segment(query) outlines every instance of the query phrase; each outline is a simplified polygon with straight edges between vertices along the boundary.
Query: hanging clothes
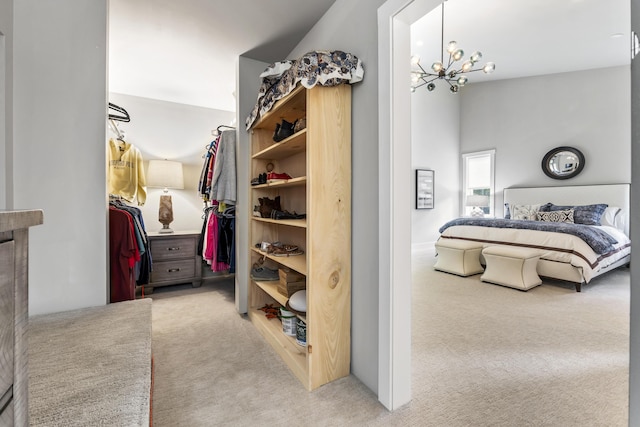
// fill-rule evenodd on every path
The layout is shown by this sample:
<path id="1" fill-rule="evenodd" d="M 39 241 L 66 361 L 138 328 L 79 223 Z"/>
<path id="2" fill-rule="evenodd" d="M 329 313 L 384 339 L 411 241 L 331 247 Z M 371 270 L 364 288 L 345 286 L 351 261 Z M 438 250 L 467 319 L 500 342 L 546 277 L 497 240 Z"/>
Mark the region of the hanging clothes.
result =
<path id="1" fill-rule="evenodd" d="M 235 205 L 237 197 L 236 170 L 236 134 L 235 129 L 227 126 L 218 126 L 218 137 L 209 143 L 205 156 L 197 190 L 205 203 L 202 229 L 198 244 L 198 249 L 203 261 L 207 263 L 214 272 L 235 272 L 235 245 L 234 241 L 235 223 Z M 221 132 L 221 128 L 229 129 Z"/>
<path id="2" fill-rule="evenodd" d="M 233 130 L 224 130 L 221 135 L 219 145 L 216 153 L 211 186 L 210 197 L 211 200 L 216 200 L 220 203 L 231 204 L 235 204 L 237 199 L 236 168 L 236 132 Z"/>
<path id="3" fill-rule="evenodd" d="M 210 202 L 210 197 L 211 185 L 213 174 L 213 170 L 215 162 L 215 158 L 220 138 L 220 134 L 219 136 L 208 145 L 204 163 L 201 171 L 198 190 L 199 193 L 205 202 Z"/>
<path id="4" fill-rule="evenodd" d="M 144 205 L 146 198 L 146 181 L 144 173 L 143 160 L 141 153 L 134 145 L 125 141 L 109 139 L 109 165 L 108 165 L 109 177 L 108 182 L 109 194 L 120 196 L 130 202 L 137 200 L 138 205 Z"/>
<path id="5" fill-rule="evenodd" d="M 140 261 L 140 255 L 133 231 L 133 221 L 130 214 L 114 207 L 109 207 L 109 232 L 110 254 L 110 299 L 111 303 L 135 299 L 135 287 L 134 268 L 136 261 Z"/>
<path id="6" fill-rule="evenodd" d="M 141 210 L 135 207 L 127 205 L 118 200 L 111 200 L 109 207 L 109 236 L 110 258 L 110 302 L 116 302 L 135 299 L 136 285 L 143 286 L 149 283 L 152 262 L 148 239 L 144 224 Z"/>
<path id="7" fill-rule="evenodd" d="M 220 211 L 218 206 L 213 206 L 205 209 L 204 221 L 198 247 L 199 252 L 204 260 L 214 272 L 224 272 L 235 273 L 235 240 L 234 236 L 235 228 L 235 206 L 228 207 L 225 211 Z"/>

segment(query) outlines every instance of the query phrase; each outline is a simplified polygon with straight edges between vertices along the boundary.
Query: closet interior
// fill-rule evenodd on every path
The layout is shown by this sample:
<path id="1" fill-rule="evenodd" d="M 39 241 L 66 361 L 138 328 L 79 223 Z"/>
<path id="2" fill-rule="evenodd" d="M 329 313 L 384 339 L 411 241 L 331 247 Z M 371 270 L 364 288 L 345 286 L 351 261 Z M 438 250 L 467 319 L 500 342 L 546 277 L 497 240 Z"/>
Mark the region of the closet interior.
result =
<path id="1" fill-rule="evenodd" d="M 158 121 L 156 116 L 173 115 L 178 119 L 183 112 L 174 105 L 160 101 L 151 102 L 121 95 L 115 96 L 127 102 L 109 102 L 107 119 L 110 132 L 107 145 L 108 157 L 109 229 L 110 303 L 144 297 L 154 292 L 155 288 L 186 283 L 198 288 L 204 280 L 232 277 L 235 271 L 234 242 L 236 191 L 235 130 L 232 126 L 220 125 L 212 128 L 210 120 L 198 122 L 197 138 L 210 131 L 214 138 L 195 154 L 195 147 L 202 146 L 196 139 L 196 130 L 187 129 L 183 123 L 190 120 Z M 152 181 L 148 165 L 151 160 L 168 160 L 167 163 L 178 164 L 181 184 L 162 189 Z M 159 229 L 168 200 L 171 229 Z M 188 143 L 174 136 L 189 138 Z"/>

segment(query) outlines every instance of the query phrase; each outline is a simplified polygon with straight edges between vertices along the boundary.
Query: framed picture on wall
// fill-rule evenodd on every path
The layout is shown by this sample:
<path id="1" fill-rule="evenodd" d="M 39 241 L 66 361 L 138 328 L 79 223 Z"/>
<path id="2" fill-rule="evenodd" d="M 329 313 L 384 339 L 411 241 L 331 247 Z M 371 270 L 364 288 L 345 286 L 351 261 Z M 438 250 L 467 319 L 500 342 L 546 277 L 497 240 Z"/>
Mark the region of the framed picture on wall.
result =
<path id="1" fill-rule="evenodd" d="M 435 172 L 432 170 L 428 170 L 416 169 L 416 209 L 434 209 L 434 176 Z"/>

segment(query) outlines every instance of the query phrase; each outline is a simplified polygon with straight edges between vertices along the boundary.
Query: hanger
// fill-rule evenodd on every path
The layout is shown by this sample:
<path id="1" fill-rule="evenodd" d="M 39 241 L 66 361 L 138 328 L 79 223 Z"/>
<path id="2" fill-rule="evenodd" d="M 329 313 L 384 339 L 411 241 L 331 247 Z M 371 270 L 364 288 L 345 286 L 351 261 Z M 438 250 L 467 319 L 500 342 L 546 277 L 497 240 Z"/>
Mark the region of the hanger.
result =
<path id="1" fill-rule="evenodd" d="M 113 131 L 117 135 L 117 139 L 120 141 L 125 142 L 125 134 L 124 130 L 120 130 L 117 125 L 113 119 L 109 119 L 109 125 Z"/>
<path id="2" fill-rule="evenodd" d="M 234 130 L 237 128 L 230 126 L 224 125 L 220 125 L 215 129 L 217 130 L 212 131 L 212 135 L 216 136 L 219 135 L 220 135 L 222 129 L 225 128 L 229 130 Z"/>
<path id="3" fill-rule="evenodd" d="M 130 116 L 128 112 L 123 108 L 110 102 L 109 101 L 108 106 L 109 110 L 112 110 L 120 114 L 109 113 L 108 115 L 109 123 L 111 128 L 117 136 L 117 140 L 124 142 L 125 137 L 125 133 L 118 128 L 116 121 L 126 122 L 130 122 Z"/>
<path id="4" fill-rule="evenodd" d="M 117 105 L 110 102 L 108 104 L 109 109 L 121 114 L 108 113 L 108 117 L 110 120 L 114 120 L 126 122 L 130 122 L 130 116 L 128 112 L 123 108 Z"/>

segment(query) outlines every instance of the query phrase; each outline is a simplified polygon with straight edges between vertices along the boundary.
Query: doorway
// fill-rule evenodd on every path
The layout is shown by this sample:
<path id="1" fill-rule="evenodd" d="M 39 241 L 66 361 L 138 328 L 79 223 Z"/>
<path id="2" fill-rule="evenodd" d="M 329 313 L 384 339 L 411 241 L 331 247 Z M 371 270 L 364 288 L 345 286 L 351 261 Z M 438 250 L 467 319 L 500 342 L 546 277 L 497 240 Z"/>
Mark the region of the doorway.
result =
<path id="1" fill-rule="evenodd" d="M 379 388 L 379 400 L 390 409 L 398 408 L 411 399 L 411 367 L 410 363 L 411 335 L 410 328 L 400 328 L 411 323 L 410 303 L 410 278 L 407 274 L 411 269 L 410 256 L 406 242 L 410 241 L 411 227 L 407 222 L 408 210 L 413 196 L 409 190 L 413 188 L 410 174 L 406 174 L 406 165 L 410 163 L 411 153 L 397 141 L 410 140 L 410 96 L 406 87 L 410 69 L 409 28 L 418 18 L 439 5 L 441 1 L 417 0 L 411 1 L 389 0 L 378 10 L 379 38 L 379 49 L 378 54 L 380 79 L 379 94 L 380 108 L 379 119 L 379 184 L 381 200 L 386 199 L 392 201 L 380 211 L 380 242 L 388 239 L 390 245 L 380 248 L 380 285 Z"/>

